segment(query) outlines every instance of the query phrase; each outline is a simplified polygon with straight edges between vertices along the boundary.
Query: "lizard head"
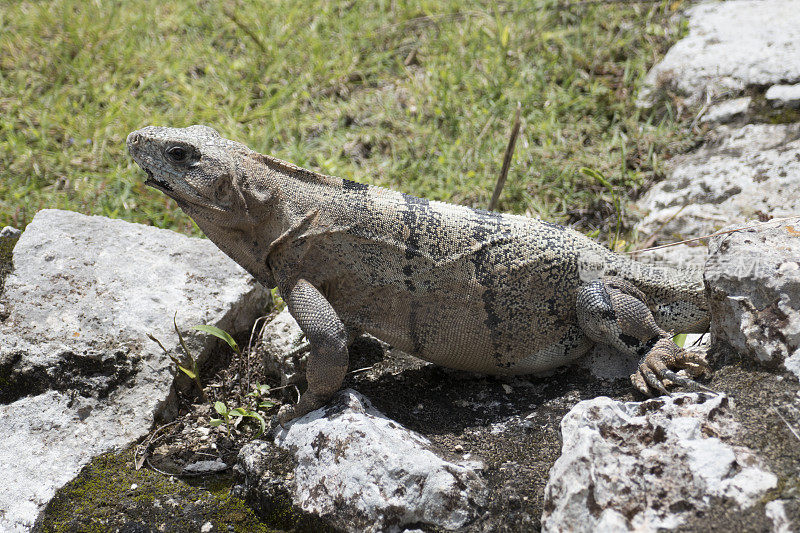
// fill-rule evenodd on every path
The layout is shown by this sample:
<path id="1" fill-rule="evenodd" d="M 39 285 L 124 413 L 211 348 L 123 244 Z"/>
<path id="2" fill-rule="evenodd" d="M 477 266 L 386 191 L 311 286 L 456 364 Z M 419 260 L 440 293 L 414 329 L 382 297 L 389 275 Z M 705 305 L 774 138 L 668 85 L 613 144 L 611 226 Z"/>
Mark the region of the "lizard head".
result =
<path id="1" fill-rule="evenodd" d="M 238 182 L 243 174 L 240 163 L 248 158 L 237 158 L 237 154 L 247 155 L 251 151 L 242 144 L 222 138 L 215 130 L 206 126 L 196 125 L 185 128 L 147 127 L 130 133 L 127 138 L 127 148 L 133 159 L 148 174 L 145 184 L 159 190 L 171 198 L 199 224 L 201 219 L 219 225 L 231 220 L 231 213 L 247 212 Z"/>

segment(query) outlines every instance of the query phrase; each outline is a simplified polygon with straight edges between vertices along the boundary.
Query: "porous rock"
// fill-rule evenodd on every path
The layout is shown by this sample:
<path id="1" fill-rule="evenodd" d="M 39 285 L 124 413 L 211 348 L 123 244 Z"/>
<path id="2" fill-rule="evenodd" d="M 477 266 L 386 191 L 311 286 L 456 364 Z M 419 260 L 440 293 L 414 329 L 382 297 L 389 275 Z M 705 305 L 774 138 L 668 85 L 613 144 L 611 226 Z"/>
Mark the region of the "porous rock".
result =
<path id="1" fill-rule="evenodd" d="M 685 95 L 687 103 L 697 103 L 706 93 L 714 97 L 729 94 L 737 95 L 749 86 L 763 86 L 800 80 L 800 0 L 731 0 L 723 2 L 705 2 L 689 9 L 689 34 L 670 49 L 662 61 L 649 72 L 639 98 L 639 105 L 651 106 L 660 89 L 666 87 Z"/>
<path id="2" fill-rule="evenodd" d="M 723 395 L 682 394 L 639 402 L 619 402 L 606 397 L 579 402 L 561 421 L 563 443 L 561 456 L 552 467 L 546 489 L 542 527 L 544 532 L 653 531 L 678 527 L 690 512 L 707 507 L 710 497 L 725 498 L 732 506 L 749 507 L 777 483 L 777 477 L 765 469 L 760 458 L 747 448 L 729 444 L 738 427 L 731 412 L 730 398 Z"/>
<path id="3" fill-rule="evenodd" d="M 709 107 L 707 111 L 702 115 L 701 122 L 705 123 L 720 124 L 728 123 L 746 116 L 752 100 L 750 97 L 742 97 L 723 101 Z"/>
<path id="4" fill-rule="evenodd" d="M 168 418 L 174 409 L 173 364 L 147 334 L 151 333 L 176 355 L 178 341 L 171 325 L 174 313 L 193 353 L 202 362 L 215 346 L 208 337 L 188 330 L 194 324 L 212 324 L 235 334 L 246 330 L 266 306 L 269 293 L 207 240 L 189 238 L 173 232 L 121 221 L 57 210 L 39 211 L 25 230 L 13 250 L 14 269 L 7 278 L 0 303 L 0 435 L 0 462 L 3 471 L 0 480 L 0 527 L 2 531 L 27 531 L 55 491 L 71 479 L 93 457 L 113 449 L 120 449 L 146 434 L 157 417 Z"/>
<path id="5" fill-rule="evenodd" d="M 792 525 L 787 515 L 784 507 L 785 503 L 783 500 L 774 500 L 766 504 L 766 514 L 771 520 L 773 524 L 773 533 L 792 533 Z"/>
<path id="6" fill-rule="evenodd" d="M 21 234 L 20 230 L 11 226 L 4 226 L 0 231 L 0 239 L 8 238 L 9 239 L 18 238 Z"/>
<path id="7" fill-rule="evenodd" d="M 800 378 L 800 217 L 795 221 L 787 221 L 768 227 L 753 228 L 715 237 L 710 244 L 711 253 L 706 266 L 705 277 L 710 306 L 712 342 L 726 345 L 757 362 L 772 367 L 782 365 Z"/>
<path id="8" fill-rule="evenodd" d="M 699 149 L 689 154 L 675 158 L 670 162 L 666 178 L 654 186 L 637 204 L 639 210 L 647 214 L 636 227 L 640 235 L 647 236 L 657 233 L 656 244 L 707 235 L 732 224 L 741 224 L 769 217 L 779 218 L 800 213 L 800 124 L 784 125 L 751 124 L 740 128 L 721 126 L 712 132 L 707 143 Z M 663 250 L 668 253 L 689 253 L 675 259 L 702 265 L 706 254 L 706 248 L 681 246 Z"/>
<path id="9" fill-rule="evenodd" d="M 204 475 L 222 472 L 228 468 L 226 463 L 218 459 L 215 460 L 199 461 L 186 465 L 183 469 L 181 473 L 191 475 Z"/>
<path id="10" fill-rule="evenodd" d="M 479 472 L 483 465 L 477 461 L 451 462 L 439 456 L 426 438 L 404 428 L 375 409 L 367 399 L 351 388 L 338 393 L 327 406 L 299 418 L 277 434 L 273 442 L 254 442 L 242 448 L 234 471 L 237 479 L 234 493 L 245 499 L 263 515 L 274 517 L 290 501 L 294 513 L 319 518 L 331 528 L 348 531 L 399 531 L 406 525 L 425 523 L 445 529 L 458 529 L 475 518 L 486 498 L 486 487 Z M 275 458 L 282 453 L 289 459 Z"/>
<path id="11" fill-rule="evenodd" d="M 265 324 L 259 335 L 256 351 L 264 362 L 266 371 L 273 376 L 280 378 L 282 386 L 302 380 L 303 362 L 303 355 L 296 351 L 303 345 L 304 335 L 296 321 L 289 312 L 288 308 L 284 307 L 281 311 Z"/>
<path id="12" fill-rule="evenodd" d="M 788 85 L 779 84 L 771 86 L 764 95 L 766 100 L 774 107 L 781 107 L 796 108 L 800 107 L 800 84 Z"/>

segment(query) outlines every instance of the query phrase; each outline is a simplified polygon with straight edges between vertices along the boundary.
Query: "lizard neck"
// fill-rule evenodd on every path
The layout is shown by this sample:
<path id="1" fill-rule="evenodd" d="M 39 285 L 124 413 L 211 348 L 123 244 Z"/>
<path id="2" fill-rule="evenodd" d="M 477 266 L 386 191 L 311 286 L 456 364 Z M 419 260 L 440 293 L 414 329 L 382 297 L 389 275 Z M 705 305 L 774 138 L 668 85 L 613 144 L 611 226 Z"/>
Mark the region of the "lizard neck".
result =
<path id="1" fill-rule="evenodd" d="M 277 284 L 269 264 L 268 255 L 274 245 L 300 217 L 312 201 L 313 194 L 305 194 L 313 181 L 307 178 L 308 184 L 303 184 L 294 171 L 290 172 L 289 163 L 265 165 L 265 161 L 279 161 L 249 150 L 234 157 L 228 170 L 232 190 L 226 207 L 220 211 L 211 211 L 187 202 L 177 200 L 180 207 L 189 215 L 208 238 L 265 286 L 273 289 Z M 306 171 L 310 176 L 315 173 Z"/>
<path id="2" fill-rule="evenodd" d="M 250 151 L 239 158 L 231 177 L 236 205 L 223 223 L 217 218 L 193 217 L 200 228 L 218 247 L 235 260 L 264 285 L 271 288 L 275 287 L 279 281 L 271 270 L 270 255 L 279 250 L 282 245 L 303 234 L 311 225 L 324 224 L 329 221 L 319 219 L 320 208 L 327 199 L 335 199 L 338 195 L 331 189 L 341 189 L 343 180 L 309 171 L 273 157 Z M 191 214 L 191 206 L 181 207 Z"/>

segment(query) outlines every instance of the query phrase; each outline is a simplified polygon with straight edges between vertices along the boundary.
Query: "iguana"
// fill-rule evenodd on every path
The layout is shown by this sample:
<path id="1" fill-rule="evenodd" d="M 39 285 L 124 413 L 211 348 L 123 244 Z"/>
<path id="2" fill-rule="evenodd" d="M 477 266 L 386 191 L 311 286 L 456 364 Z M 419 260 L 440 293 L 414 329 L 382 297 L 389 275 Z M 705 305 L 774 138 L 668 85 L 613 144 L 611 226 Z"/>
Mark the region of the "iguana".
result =
<path id="1" fill-rule="evenodd" d="M 149 127 L 130 133 L 126 141 L 130 154 L 147 175 L 146 184 L 170 196 L 222 250 L 268 288 L 277 288 L 310 344 L 306 373 L 308 387 L 295 406 L 283 406 L 277 416 L 282 423 L 322 406 L 341 386 L 348 367 L 348 345 L 364 331 L 410 354 L 447 367 L 498 375 L 538 373 L 574 362 L 598 342 L 642 360 L 630 380 L 642 393 L 667 392 L 665 384 L 698 385 L 694 380 L 674 373 L 683 367 L 692 379 L 711 372 L 701 355 L 678 347 L 671 339 L 672 332 L 705 332 L 710 322 L 701 273 L 643 264 L 618 255 L 574 230 L 537 219 L 492 212 L 425 199 L 310 171 L 223 138 L 211 127 L 197 125 L 186 128 Z"/>

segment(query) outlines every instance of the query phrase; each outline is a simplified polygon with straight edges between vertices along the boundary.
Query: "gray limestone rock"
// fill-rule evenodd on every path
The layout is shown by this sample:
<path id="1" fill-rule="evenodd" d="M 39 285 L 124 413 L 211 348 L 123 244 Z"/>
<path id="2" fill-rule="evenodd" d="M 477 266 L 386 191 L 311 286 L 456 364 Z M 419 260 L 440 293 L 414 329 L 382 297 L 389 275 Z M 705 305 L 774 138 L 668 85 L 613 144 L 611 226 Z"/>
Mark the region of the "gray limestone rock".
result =
<path id="1" fill-rule="evenodd" d="M 711 497 L 724 498 L 734 507 L 746 508 L 753 504 L 767 491 L 776 486 L 778 479 L 750 449 L 729 443 L 739 428 L 731 413 L 730 399 L 723 395 L 680 394 L 641 402 L 618 402 L 605 396 L 580 402 L 561 420 L 562 454 L 551 469 L 545 495 L 542 531 L 548 532 L 638 531 L 643 532 L 672 529 L 682 524 L 690 511 L 707 507 Z"/>
<path id="2" fill-rule="evenodd" d="M 14 269 L 7 278 L 0 302 L 0 442 L 0 510 L 0 531 L 27 531 L 51 496 L 97 454 L 128 445 L 148 432 L 156 418 L 169 418 L 174 410 L 173 369 L 170 360 L 146 334 L 152 334 L 176 354 L 178 341 L 172 327 L 173 313 L 193 352 L 202 361 L 216 345 L 209 338 L 188 329 L 195 324 L 212 324 L 233 333 L 246 331 L 266 306 L 270 294 L 207 240 L 189 238 L 173 232 L 127 222 L 57 210 L 40 210 L 24 231 L 13 252 Z"/>
<path id="3" fill-rule="evenodd" d="M 773 523 L 773 533 L 792 533 L 791 522 L 787 516 L 784 506 L 786 501 L 780 500 L 774 500 L 766 504 L 766 513 Z"/>
<path id="4" fill-rule="evenodd" d="M 182 473 L 185 475 L 205 475 L 217 473 L 227 470 L 228 468 L 227 464 L 217 458 L 216 460 L 198 461 L 190 464 L 184 467 Z"/>
<path id="5" fill-rule="evenodd" d="M 459 528 L 474 520 L 486 500 L 486 486 L 480 474 L 482 463 L 475 461 L 450 462 L 435 453 L 429 440 L 404 428 L 375 409 L 368 400 L 352 389 L 339 392 L 327 406 L 298 419 L 279 432 L 273 442 L 254 442 L 242 448 L 234 471 L 237 479 L 234 493 L 245 499 L 264 515 L 274 516 L 289 498 L 294 513 L 306 513 L 310 525 L 316 517 L 329 526 L 345 531 L 401 531 L 403 526 L 423 523 L 450 530 Z"/>
<path id="6" fill-rule="evenodd" d="M 657 244 L 710 234 L 732 224 L 741 224 L 768 216 L 778 218 L 800 213 L 800 124 L 784 125 L 751 124 L 740 128 L 721 126 L 710 134 L 709 142 L 696 151 L 676 158 L 670 162 L 667 177 L 647 192 L 637 204 L 639 210 L 647 214 L 636 227 L 640 235 L 658 234 Z M 688 256 L 678 257 L 684 261 L 704 261 L 705 247 L 690 248 L 681 246 L 664 250 L 665 254 L 693 252 Z"/>
<path id="7" fill-rule="evenodd" d="M 800 84 L 795 84 L 793 85 L 773 85 L 765 92 L 765 99 L 774 107 L 781 107 L 796 108 L 800 107 Z"/>
<path id="8" fill-rule="evenodd" d="M 689 35 L 674 45 L 662 60 L 649 73 L 639 97 L 639 105 L 651 106 L 661 87 L 668 87 L 686 96 L 687 103 L 697 103 L 707 93 L 714 97 L 730 94 L 737 95 L 748 86 L 763 86 L 800 80 L 800 0 L 732 0 L 724 2 L 706 2 L 688 9 Z"/>
<path id="9" fill-rule="evenodd" d="M 723 101 L 709 107 L 700 120 L 704 123 L 718 124 L 729 123 L 745 117 L 752 101 L 751 97 L 742 97 Z"/>
<path id="10" fill-rule="evenodd" d="M 267 372 L 281 379 L 281 386 L 304 379 L 303 355 L 296 352 L 304 343 L 304 335 L 299 326 L 286 307 L 266 322 L 260 331 L 255 351 L 263 358 Z"/>
<path id="11" fill-rule="evenodd" d="M 758 362 L 770 366 L 782 365 L 800 378 L 800 216 L 797 221 L 781 223 L 773 227 L 743 230 L 714 238 L 710 246 L 711 253 L 706 266 L 705 279 L 710 305 L 712 342 L 721 343 Z"/>
<path id="12" fill-rule="evenodd" d="M 0 239 L 7 238 L 11 239 L 18 238 L 21 234 L 20 230 L 10 226 L 4 226 L 0 231 Z"/>

